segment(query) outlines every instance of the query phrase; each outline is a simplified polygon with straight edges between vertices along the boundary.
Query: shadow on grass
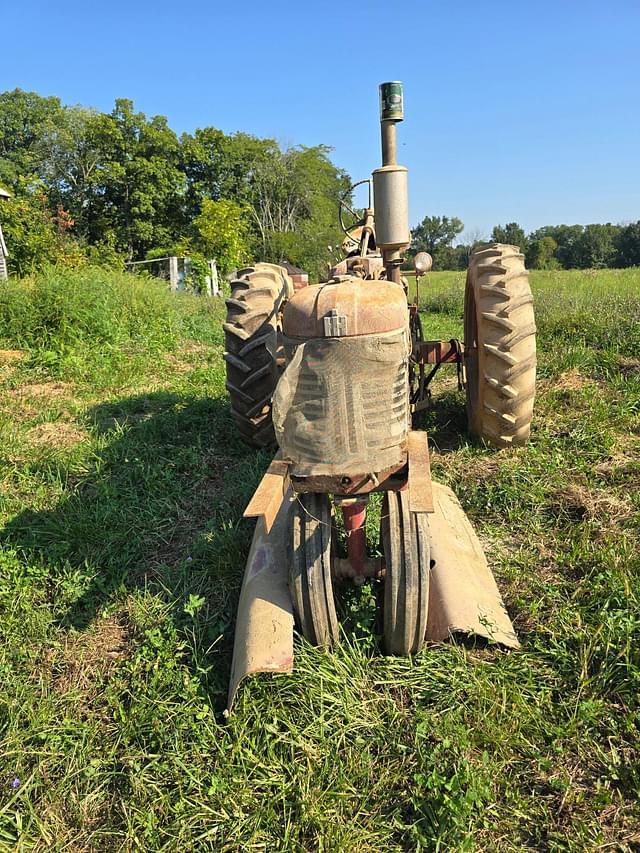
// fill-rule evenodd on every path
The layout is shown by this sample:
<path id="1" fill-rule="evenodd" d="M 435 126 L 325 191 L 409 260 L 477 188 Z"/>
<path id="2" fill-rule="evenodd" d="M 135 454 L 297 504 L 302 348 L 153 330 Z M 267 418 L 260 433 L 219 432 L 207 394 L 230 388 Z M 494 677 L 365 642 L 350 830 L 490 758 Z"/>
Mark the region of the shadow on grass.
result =
<path id="1" fill-rule="evenodd" d="M 413 428 L 427 430 L 429 437 L 429 445 L 442 454 L 456 451 L 468 443 L 470 439 L 467 430 L 467 419 L 464 398 L 462 394 L 456 391 L 439 391 L 436 380 L 433 399 L 429 408 L 418 416 Z"/>
<path id="2" fill-rule="evenodd" d="M 41 462 L 25 471 L 48 483 L 67 482 L 67 494 L 54 508 L 42 511 L 24 510 L 0 531 L 0 541 L 18 550 L 27 564 L 45 566 L 49 579 L 49 601 L 58 625 L 85 630 L 104 610 L 122 603 L 132 591 L 153 593 L 170 608 L 171 618 L 178 631 L 189 636 L 194 658 L 202 662 L 214 643 L 223 660 L 216 655 L 215 692 L 226 686 L 235 605 L 252 532 L 251 522 L 241 521 L 242 510 L 271 458 L 271 453 L 252 451 L 238 441 L 226 401 L 193 398 L 167 392 L 156 392 L 98 405 L 85 415 L 90 428 L 99 434 L 101 448 L 91 460 L 87 475 L 70 475 L 58 462 Z"/>

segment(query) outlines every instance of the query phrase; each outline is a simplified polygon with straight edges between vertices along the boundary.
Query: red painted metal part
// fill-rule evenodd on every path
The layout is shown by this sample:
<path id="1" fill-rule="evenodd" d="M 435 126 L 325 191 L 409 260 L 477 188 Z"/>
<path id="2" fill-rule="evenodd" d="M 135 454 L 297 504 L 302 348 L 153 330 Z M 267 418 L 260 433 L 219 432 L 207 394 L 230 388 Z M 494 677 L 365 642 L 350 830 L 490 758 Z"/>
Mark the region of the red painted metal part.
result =
<path id="1" fill-rule="evenodd" d="M 345 529 L 347 537 L 347 548 L 348 558 L 356 575 L 364 576 L 365 572 L 366 540 L 365 522 L 367 503 L 356 501 L 349 504 L 343 504 L 342 509 Z"/>
<path id="2" fill-rule="evenodd" d="M 458 343 L 459 350 L 453 346 L 451 341 L 423 341 L 414 344 L 413 355 L 415 361 L 420 364 L 458 363 L 462 361 L 463 355 L 463 350 L 462 345 Z"/>

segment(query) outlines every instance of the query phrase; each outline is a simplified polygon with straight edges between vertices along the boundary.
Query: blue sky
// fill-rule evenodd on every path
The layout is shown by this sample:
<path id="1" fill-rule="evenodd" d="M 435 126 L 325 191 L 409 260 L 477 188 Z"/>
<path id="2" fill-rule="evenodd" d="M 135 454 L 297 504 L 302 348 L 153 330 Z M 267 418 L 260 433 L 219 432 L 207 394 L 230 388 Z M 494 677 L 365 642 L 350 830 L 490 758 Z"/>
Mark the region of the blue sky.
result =
<path id="1" fill-rule="evenodd" d="M 334 149 L 333 160 L 359 179 L 380 163 L 377 88 L 380 81 L 400 79 L 405 83 L 405 121 L 399 128 L 399 160 L 410 169 L 411 224 L 428 214 L 458 215 L 471 233 L 488 235 L 494 224 L 517 220 L 528 230 L 547 224 L 640 220 L 640 0 L 507 2 L 335 2 L 240 2 L 144 0 L 54 3 L 31 0 L 0 0 L 0 91 L 17 87 L 108 111 L 116 97 L 129 97 L 145 113 L 166 115 L 177 133 L 208 125 L 275 137 L 285 145 L 326 143 Z"/>

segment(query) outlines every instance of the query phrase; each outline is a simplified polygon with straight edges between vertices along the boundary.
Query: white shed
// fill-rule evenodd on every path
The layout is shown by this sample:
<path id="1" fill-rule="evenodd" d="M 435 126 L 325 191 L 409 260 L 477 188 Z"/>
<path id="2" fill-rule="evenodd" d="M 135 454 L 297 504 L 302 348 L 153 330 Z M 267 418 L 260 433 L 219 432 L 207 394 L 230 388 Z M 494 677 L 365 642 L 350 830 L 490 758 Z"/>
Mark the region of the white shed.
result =
<path id="1" fill-rule="evenodd" d="M 5 280 L 8 278 L 7 259 L 8 254 L 2 230 L 1 223 L 0 224 L 0 280 Z M 11 198 L 10 194 L 1 187 L 0 188 L 0 200 L 5 200 Z"/>

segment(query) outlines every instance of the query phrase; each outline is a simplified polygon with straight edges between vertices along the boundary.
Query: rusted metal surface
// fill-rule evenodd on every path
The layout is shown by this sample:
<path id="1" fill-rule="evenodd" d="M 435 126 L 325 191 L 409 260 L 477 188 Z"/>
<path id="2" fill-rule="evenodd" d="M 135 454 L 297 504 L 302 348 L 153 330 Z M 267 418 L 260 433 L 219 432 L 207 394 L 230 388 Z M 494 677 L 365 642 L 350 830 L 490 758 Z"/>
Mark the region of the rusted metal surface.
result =
<path id="1" fill-rule="evenodd" d="M 433 482 L 434 512 L 429 518 L 431 545 L 431 559 L 436 562 L 431 570 L 427 640 L 442 641 L 457 633 L 478 635 L 511 648 L 519 648 L 519 643 L 505 606 L 478 539 L 458 500 L 450 488 Z"/>
<path id="2" fill-rule="evenodd" d="M 284 309 L 283 328 L 284 334 L 293 338 L 307 339 L 324 338 L 324 317 L 334 309 L 346 318 L 348 336 L 360 336 L 403 329 L 407 324 L 408 316 L 406 299 L 403 289 L 390 282 L 382 280 L 365 280 L 355 277 L 350 277 L 342 281 L 306 287 L 298 291 L 290 300 Z"/>
<path id="3" fill-rule="evenodd" d="M 432 513 L 434 509 L 427 432 L 411 431 L 408 435 L 408 473 L 409 507 L 411 512 L 423 512 Z"/>
<path id="4" fill-rule="evenodd" d="M 345 532 L 347 537 L 347 547 L 348 559 L 356 577 L 364 578 L 364 563 L 366 555 L 366 534 L 365 525 L 366 519 L 367 501 L 355 500 L 351 502 L 343 503 L 342 508 Z"/>
<path id="5" fill-rule="evenodd" d="M 458 342 L 458 348 L 450 341 L 422 341 L 414 344 L 413 351 L 413 358 L 416 363 L 425 364 L 460 363 L 464 355 L 464 351 L 461 343 Z"/>
<path id="6" fill-rule="evenodd" d="M 227 713 L 231 710 L 238 686 L 246 676 L 260 672 L 290 672 L 293 667 L 293 611 L 288 585 L 288 575 L 287 546 L 291 532 L 291 491 L 289 491 L 281 505 L 271 530 L 267 533 L 263 519 L 258 518 L 246 567 L 238 607 L 230 683 L 227 704 Z"/>
<path id="7" fill-rule="evenodd" d="M 365 494 L 375 491 L 396 491 L 406 482 L 407 473 L 406 454 L 405 459 L 399 464 L 378 472 L 326 475 L 316 475 L 304 477 L 291 476 L 291 482 L 295 492 L 319 492 L 343 496 Z"/>
<path id="8" fill-rule="evenodd" d="M 297 291 L 304 287 L 308 286 L 309 282 L 309 276 L 307 272 L 283 260 L 280 265 L 286 270 L 293 284 L 294 291 Z"/>
<path id="9" fill-rule="evenodd" d="M 270 531 L 284 497 L 289 487 L 289 463 L 276 457 L 271 463 L 252 497 L 243 514 L 244 517 L 262 517 L 267 534 Z"/>
<path id="10" fill-rule="evenodd" d="M 383 258 L 379 255 L 371 255 L 363 257 L 359 255 L 352 255 L 331 268 L 330 273 L 331 278 L 340 276 L 344 276 L 354 273 L 361 277 L 368 279 L 379 279 L 384 269 Z"/>

